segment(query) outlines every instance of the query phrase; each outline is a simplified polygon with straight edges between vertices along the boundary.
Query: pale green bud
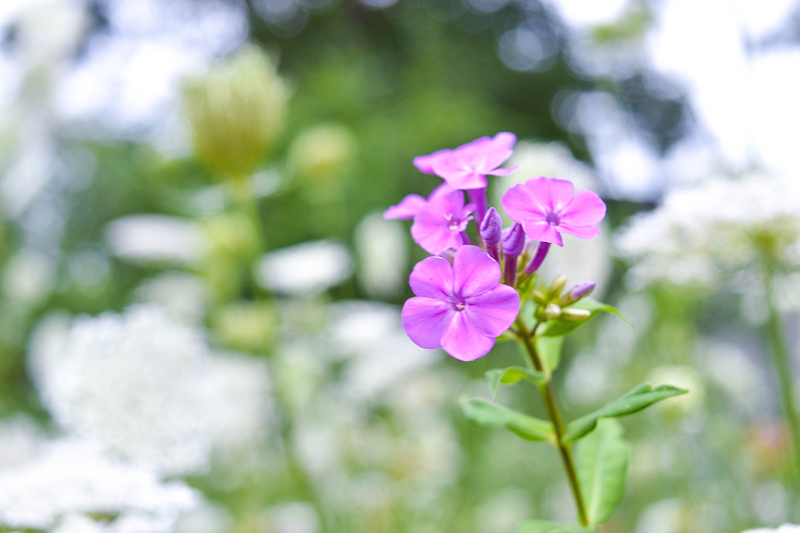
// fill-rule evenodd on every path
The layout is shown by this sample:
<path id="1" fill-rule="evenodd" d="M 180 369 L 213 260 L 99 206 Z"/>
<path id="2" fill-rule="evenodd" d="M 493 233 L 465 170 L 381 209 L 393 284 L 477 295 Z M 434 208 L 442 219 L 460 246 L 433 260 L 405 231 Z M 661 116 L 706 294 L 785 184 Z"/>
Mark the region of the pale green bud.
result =
<path id="1" fill-rule="evenodd" d="M 546 306 L 544 310 L 544 315 L 549 319 L 553 319 L 557 318 L 562 315 L 562 311 L 561 307 L 556 304 L 552 303 Z"/>
<path id="2" fill-rule="evenodd" d="M 561 295 L 561 291 L 562 292 L 567 282 L 567 278 L 563 275 L 559 275 L 549 286 L 546 291 L 546 299 L 551 300 Z"/>
<path id="3" fill-rule="evenodd" d="M 269 349 L 278 327 L 278 319 L 276 311 L 271 304 L 260 302 L 256 303 L 241 301 L 225 305 L 216 309 L 212 316 L 211 324 L 214 331 L 221 341 L 230 349 L 254 352 L 263 352 Z"/>
<path id="4" fill-rule="evenodd" d="M 584 309 L 568 308 L 562 310 L 560 318 L 566 321 L 577 321 L 586 319 L 591 316 L 591 311 Z"/>
<path id="5" fill-rule="evenodd" d="M 320 184 L 338 176 L 350 163 L 356 151 L 357 142 L 353 134 L 345 127 L 334 124 L 326 124 L 313 127 L 299 134 L 292 144 L 290 150 L 290 157 L 298 174 L 313 184 Z"/>
<path id="6" fill-rule="evenodd" d="M 538 304 L 544 304 L 545 302 L 545 297 L 543 293 L 539 290 L 537 289 L 532 292 L 531 297 L 534 302 Z"/>
<path id="7" fill-rule="evenodd" d="M 192 141 L 198 157 L 206 166 L 222 178 L 242 180 L 250 176 L 259 165 L 283 123 L 287 91 L 272 62 L 261 49 L 254 46 L 244 46 L 235 56 L 212 67 L 205 76 L 185 83 L 184 92 L 187 115 L 192 127 Z"/>

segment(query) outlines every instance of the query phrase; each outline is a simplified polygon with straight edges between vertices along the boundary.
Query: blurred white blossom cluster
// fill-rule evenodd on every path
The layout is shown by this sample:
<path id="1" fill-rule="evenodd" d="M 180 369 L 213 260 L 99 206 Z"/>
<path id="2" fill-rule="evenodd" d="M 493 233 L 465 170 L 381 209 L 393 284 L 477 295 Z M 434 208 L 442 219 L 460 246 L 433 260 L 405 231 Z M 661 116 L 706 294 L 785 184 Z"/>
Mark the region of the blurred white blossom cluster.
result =
<path id="1" fill-rule="evenodd" d="M 271 423 L 270 384 L 263 360 L 243 356 L 211 353 L 200 329 L 173 324 L 161 308 L 153 305 L 138 305 L 121 314 L 111 313 L 74 319 L 57 315 L 44 320 L 33 337 L 28 364 L 44 405 L 48 409 L 59 432 L 53 441 L 30 431 L 6 441 L 27 444 L 14 460 L 4 461 L 0 469 L 0 524 L 11 527 L 50 529 L 57 533 L 172 533 L 181 513 L 195 508 L 201 501 L 200 495 L 180 481 L 163 481 L 168 477 L 207 473 L 216 454 L 223 456 L 263 442 Z M 96 523 L 98 516 L 109 517 Z"/>
<path id="2" fill-rule="evenodd" d="M 662 205 L 653 211 L 636 216 L 618 236 L 616 243 L 619 255 L 635 264 L 629 274 L 632 285 L 639 287 L 657 281 L 679 284 L 710 285 L 759 261 L 770 260 L 790 268 L 800 267 L 800 180 L 750 175 L 738 180 L 716 178 L 696 187 L 675 191 L 665 198 Z"/>

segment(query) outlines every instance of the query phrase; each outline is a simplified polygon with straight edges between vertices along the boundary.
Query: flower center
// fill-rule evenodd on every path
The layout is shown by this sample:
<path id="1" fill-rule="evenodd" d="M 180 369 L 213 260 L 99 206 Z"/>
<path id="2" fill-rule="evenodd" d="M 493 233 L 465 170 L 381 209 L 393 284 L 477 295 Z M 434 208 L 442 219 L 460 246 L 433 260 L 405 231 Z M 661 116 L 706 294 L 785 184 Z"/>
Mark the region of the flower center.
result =
<path id="1" fill-rule="evenodd" d="M 448 224 L 448 229 L 451 231 L 461 231 L 461 220 L 453 214 L 446 214 L 445 217 Z"/>
<path id="2" fill-rule="evenodd" d="M 551 226 L 555 226 L 559 224 L 560 222 L 560 217 L 558 213 L 552 211 L 548 211 L 545 218 L 547 223 L 551 225 Z"/>
<path id="3" fill-rule="evenodd" d="M 451 303 L 452 309 L 458 312 L 464 311 L 467 306 L 465 299 L 461 296 L 457 294 L 453 294 L 451 297 Z"/>

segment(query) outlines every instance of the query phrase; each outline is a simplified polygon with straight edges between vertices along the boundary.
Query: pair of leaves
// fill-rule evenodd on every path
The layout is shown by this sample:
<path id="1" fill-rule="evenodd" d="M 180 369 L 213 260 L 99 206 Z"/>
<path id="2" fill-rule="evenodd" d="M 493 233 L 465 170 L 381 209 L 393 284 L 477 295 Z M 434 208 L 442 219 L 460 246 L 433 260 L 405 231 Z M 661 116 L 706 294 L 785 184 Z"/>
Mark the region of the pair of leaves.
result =
<path id="1" fill-rule="evenodd" d="M 616 419 L 602 419 L 597 424 L 595 430 L 579 443 L 575 455 L 575 464 L 589 524 L 599 524 L 605 522 L 610 516 L 623 496 L 629 453 L 629 445 L 622 437 L 622 426 Z"/>
<path id="2" fill-rule="evenodd" d="M 514 384 L 522 380 L 525 380 L 535 384 L 539 384 L 545 382 L 547 378 L 544 373 L 533 370 L 524 367 L 514 366 L 498 369 L 492 369 L 486 372 L 485 374 L 494 398 L 497 393 L 500 384 Z"/>
<path id="3" fill-rule="evenodd" d="M 481 426 L 505 428 L 523 438 L 530 441 L 546 441 L 555 442 L 555 433 L 552 423 L 533 417 L 521 413 L 481 398 L 467 399 L 463 398 L 459 400 L 465 417 Z"/>
<path id="4" fill-rule="evenodd" d="M 590 315 L 586 319 L 572 321 L 568 321 L 556 319 L 547 322 L 546 326 L 540 335 L 544 337 L 557 337 L 566 335 L 584 324 L 598 313 L 602 312 L 606 312 L 614 314 L 630 324 L 630 321 L 619 311 L 614 307 L 590 298 L 584 298 L 570 306 L 575 309 L 582 309 L 590 311 Z"/>
<path id="5" fill-rule="evenodd" d="M 517 533 L 596 533 L 596 526 L 583 526 L 575 525 L 567 526 L 560 524 L 546 521 L 534 520 L 520 522 L 517 527 Z"/>
<path id="6" fill-rule="evenodd" d="M 564 443 L 572 442 L 590 433 L 602 418 L 622 417 L 639 411 L 653 404 L 671 397 L 687 393 L 687 390 L 667 385 L 663 385 L 653 388 L 650 383 L 646 382 L 636 387 L 618 399 L 591 413 L 575 420 L 568 424 L 563 439 Z"/>

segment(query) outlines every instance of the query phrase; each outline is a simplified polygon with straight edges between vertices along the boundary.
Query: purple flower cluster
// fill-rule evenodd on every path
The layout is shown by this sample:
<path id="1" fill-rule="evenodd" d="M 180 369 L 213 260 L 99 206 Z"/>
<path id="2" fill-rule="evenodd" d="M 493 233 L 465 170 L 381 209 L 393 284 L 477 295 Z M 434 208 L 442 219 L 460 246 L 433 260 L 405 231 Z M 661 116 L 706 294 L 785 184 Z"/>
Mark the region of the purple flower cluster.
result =
<path id="1" fill-rule="evenodd" d="M 408 195 L 397 205 L 386 210 L 384 218 L 412 220 L 411 233 L 416 243 L 433 256 L 418 263 L 411 274 L 409 283 L 415 296 L 407 301 L 402 310 L 403 327 L 411 339 L 422 348 L 443 348 L 448 354 L 462 361 L 471 361 L 486 355 L 494 345 L 496 339 L 511 327 L 520 311 L 520 298 L 516 288 L 521 256 L 530 259 L 519 275 L 525 277 L 534 273 L 542 263 L 551 244 L 564 245 L 560 234 L 565 233 L 581 238 L 591 238 L 601 231 L 596 225 L 605 217 L 606 205 L 595 193 L 586 190 L 575 193 L 572 183 L 567 180 L 539 177 L 513 187 L 503 196 L 501 203 L 508 217 L 516 224 L 503 230 L 501 216 L 493 207 L 488 209 L 486 199 L 487 175 L 508 175 L 517 169 L 498 168 L 512 155 L 517 136 L 506 131 L 492 137 L 482 137 L 457 148 L 442 150 L 413 159 L 415 166 L 423 173 L 436 175 L 446 180 L 426 198 L 415 194 Z M 467 234 L 468 225 L 473 219 L 476 223 L 479 246 L 473 246 Z M 535 254 L 523 253 L 537 242 Z M 471 201 L 465 204 L 464 190 Z"/>

